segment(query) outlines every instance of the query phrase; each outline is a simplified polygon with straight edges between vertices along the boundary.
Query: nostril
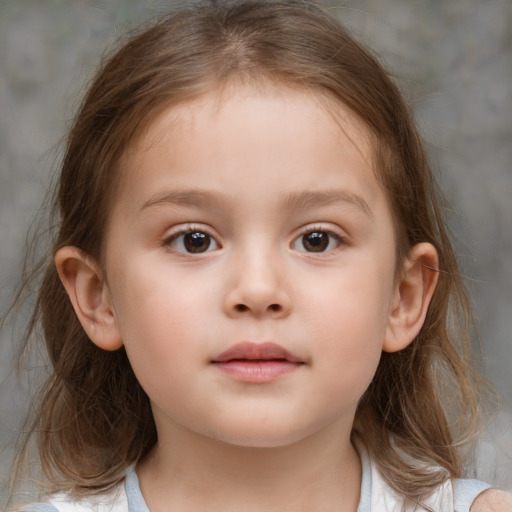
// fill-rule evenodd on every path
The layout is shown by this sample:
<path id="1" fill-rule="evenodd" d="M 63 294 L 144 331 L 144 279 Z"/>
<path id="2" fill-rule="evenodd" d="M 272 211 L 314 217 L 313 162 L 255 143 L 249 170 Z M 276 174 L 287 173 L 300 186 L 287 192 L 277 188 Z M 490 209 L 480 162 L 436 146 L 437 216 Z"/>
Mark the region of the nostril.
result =
<path id="1" fill-rule="evenodd" d="M 270 311 L 274 312 L 278 312 L 282 309 L 281 305 L 277 304 L 270 304 L 267 309 Z M 237 312 L 244 312 L 249 310 L 248 306 L 244 304 L 236 304 L 235 308 Z"/>

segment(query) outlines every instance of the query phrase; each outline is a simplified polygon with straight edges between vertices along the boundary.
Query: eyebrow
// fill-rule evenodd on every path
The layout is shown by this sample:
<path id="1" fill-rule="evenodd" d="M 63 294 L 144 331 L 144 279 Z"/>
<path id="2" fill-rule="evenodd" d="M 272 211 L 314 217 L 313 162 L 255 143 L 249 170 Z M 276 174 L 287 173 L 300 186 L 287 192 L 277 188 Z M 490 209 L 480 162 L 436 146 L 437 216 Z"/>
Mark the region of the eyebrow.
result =
<path id="1" fill-rule="evenodd" d="M 355 206 L 373 220 L 373 214 L 368 204 L 361 196 L 344 190 L 336 189 L 331 190 L 315 191 L 307 191 L 296 193 L 291 193 L 285 196 L 285 203 L 288 209 L 293 210 L 305 210 L 317 207 L 327 206 L 338 203 L 347 203 Z M 179 206 L 186 206 L 190 207 L 208 205 L 220 208 L 227 203 L 227 198 L 224 194 L 205 190 L 188 189 L 170 191 L 153 197 L 146 201 L 141 207 L 141 211 L 156 206 L 169 204 Z"/>
<path id="2" fill-rule="evenodd" d="M 148 200 L 142 205 L 141 210 L 161 205 L 170 204 L 178 206 L 200 206 L 206 204 L 217 206 L 220 206 L 225 203 L 225 199 L 224 195 L 207 191 L 191 189 L 185 189 L 181 190 L 173 190 L 153 197 Z"/>
<path id="3" fill-rule="evenodd" d="M 304 210 L 315 207 L 327 206 L 338 203 L 348 203 L 354 205 L 373 220 L 373 214 L 367 202 L 360 196 L 354 193 L 345 190 L 335 189 L 331 190 L 315 191 L 308 191 L 297 193 L 292 193 L 287 196 L 286 201 L 288 208 L 298 210 Z"/>

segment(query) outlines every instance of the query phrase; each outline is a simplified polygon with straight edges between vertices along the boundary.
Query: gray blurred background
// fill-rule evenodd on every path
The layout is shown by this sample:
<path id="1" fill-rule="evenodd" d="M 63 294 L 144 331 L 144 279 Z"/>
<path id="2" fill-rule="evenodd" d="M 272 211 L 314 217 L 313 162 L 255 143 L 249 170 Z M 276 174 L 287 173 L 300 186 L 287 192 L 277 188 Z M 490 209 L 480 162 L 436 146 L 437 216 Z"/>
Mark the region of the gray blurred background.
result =
<path id="1" fill-rule="evenodd" d="M 486 372 L 502 396 L 501 412 L 483 435 L 478 476 L 512 490 L 512 267 L 512 0 L 353 0 L 326 4 L 379 56 L 406 93 L 424 135 L 435 168 L 452 207 L 448 213 L 475 304 L 486 357 Z M 40 206 L 49 184 L 49 174 L 59 164 L 59 142 L 64 136 L 86 86 L 106 46 L 128 29 L 160 14 L 173 2 L 151 0 L 0 0 L 0 314 L 5 312 L 20 276 L 20 267 L 28 225 L 42 215 Z M 13 344 L 19 339 L 19 328 L 9 323 L 0 329 L 0 509 L 2 502 L 1 487 L 6 478 L 22 411 L 27 407 L 26 382 L 17 380 L 11 369 Z"/>

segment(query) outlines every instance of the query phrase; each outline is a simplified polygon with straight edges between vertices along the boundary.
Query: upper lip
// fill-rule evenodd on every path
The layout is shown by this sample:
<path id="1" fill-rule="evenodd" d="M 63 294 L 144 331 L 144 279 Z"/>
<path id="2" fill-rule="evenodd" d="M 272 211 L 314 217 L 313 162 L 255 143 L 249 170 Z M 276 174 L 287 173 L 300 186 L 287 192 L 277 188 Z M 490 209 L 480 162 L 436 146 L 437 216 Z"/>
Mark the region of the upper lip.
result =
<path id="1" fill-rule="evenodd" d="M 300 363 L 304 362 L 300 358 L 293 354 L 276 343 L 270 342 L 257 343 L 251 342 L 242 342 L 232 346 L 217 356 L 212 362 L 226 362 L 232 360 L 285 360 L 291 362 Z"/>

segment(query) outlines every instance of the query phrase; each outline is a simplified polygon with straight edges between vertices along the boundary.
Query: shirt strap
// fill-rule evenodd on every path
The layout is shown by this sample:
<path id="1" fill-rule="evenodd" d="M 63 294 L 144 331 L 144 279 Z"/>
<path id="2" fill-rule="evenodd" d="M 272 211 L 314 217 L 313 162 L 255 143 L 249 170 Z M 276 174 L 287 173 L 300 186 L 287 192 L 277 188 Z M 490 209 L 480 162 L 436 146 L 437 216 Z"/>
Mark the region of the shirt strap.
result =
<path id="1" fill-rule="evenodd" d="M 492 486 L 484 482 L 478 480 L 468 479 L 457 479 L 453 481 L 454 505 L 454 512 L 469 512 L 472 504 L 479 495 L 486 490 L 491 488 Z"/>

